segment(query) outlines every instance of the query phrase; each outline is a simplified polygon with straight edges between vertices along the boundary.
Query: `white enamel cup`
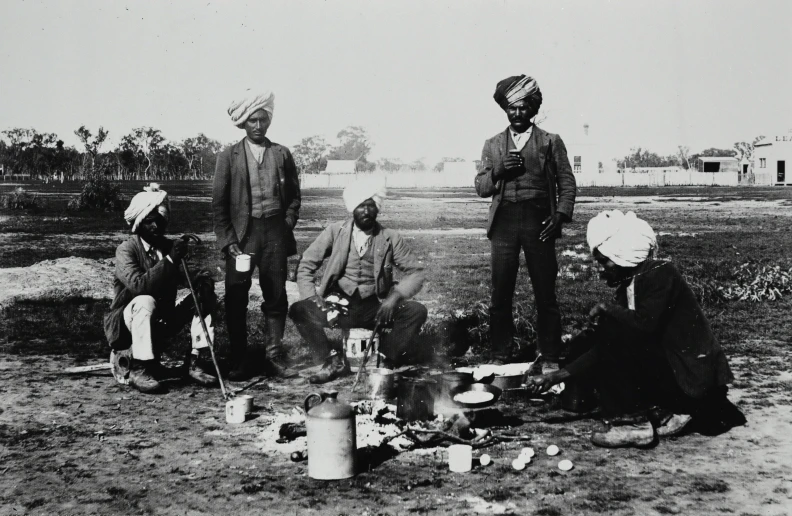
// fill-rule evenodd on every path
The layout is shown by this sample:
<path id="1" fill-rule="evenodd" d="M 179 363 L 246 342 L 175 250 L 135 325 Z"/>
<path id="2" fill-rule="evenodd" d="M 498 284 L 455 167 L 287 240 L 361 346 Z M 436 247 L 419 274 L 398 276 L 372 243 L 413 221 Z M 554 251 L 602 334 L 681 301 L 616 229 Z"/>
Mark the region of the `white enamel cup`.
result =
<path id="1" fill-rule="evenodd" d="M 241 272 L 246 272 L 250 271 L 251 263 L 251 256 L 247 254 L 241 254 L 236 257 L 235 261 L 235 265 L 236 271 Z"/>

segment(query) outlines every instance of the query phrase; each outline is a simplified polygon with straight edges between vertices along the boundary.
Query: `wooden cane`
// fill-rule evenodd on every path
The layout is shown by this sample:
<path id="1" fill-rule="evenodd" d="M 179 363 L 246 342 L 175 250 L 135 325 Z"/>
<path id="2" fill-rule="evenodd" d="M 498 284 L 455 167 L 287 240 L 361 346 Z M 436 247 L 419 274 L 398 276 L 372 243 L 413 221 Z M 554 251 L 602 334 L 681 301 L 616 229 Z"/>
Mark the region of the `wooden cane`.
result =
<path id="1" fill-rule="evenodd" d="M 211 339 L 203 316 L 200 309 L 200 304 L 190 278 L 190 272 L 187 264 L 184 258 L 182 258 L 181 263 L 184 270 L 188 285 L 193 298 L 195 307 L 206 341 L 207 341 L 213 363 L 216 370 L 223 398 L 227 400 L 230 396 L 226 389 L 216 358 L 213 347 L 213 343 Z"/>

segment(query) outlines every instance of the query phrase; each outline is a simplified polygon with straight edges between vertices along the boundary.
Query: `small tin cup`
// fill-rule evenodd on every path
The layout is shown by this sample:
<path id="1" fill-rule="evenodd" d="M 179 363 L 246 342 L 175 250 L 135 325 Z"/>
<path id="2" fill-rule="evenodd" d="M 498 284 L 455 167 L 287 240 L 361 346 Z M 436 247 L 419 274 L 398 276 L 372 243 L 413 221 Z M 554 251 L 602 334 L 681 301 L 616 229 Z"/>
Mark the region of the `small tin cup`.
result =
<path id="1" fill-rule="evenodd" d="M 239 424 L 245 422 L 246 417 L 246 413 L 245 409 L 247 404 L 245 400 L 241 398 L 235 398 L 226 402 L 226 421 L 230 424 Z"/>
<path id="2" fill-rule="evenodd" d="M 461 473 L 470 471 L 472 468 L 472 446 L 461 444 L 455 444 L 448 447 L 448 457 L 449 469 L 454 472 L 459 472 Z"/>
<path id="3" fill-rule="evenodd" d="M 251 256 L 247 254 L 240 254 L 235 259 L 235 265 L 236 271 L 241 272 L 246 272 L 250 271 L 251 263 Z"/>

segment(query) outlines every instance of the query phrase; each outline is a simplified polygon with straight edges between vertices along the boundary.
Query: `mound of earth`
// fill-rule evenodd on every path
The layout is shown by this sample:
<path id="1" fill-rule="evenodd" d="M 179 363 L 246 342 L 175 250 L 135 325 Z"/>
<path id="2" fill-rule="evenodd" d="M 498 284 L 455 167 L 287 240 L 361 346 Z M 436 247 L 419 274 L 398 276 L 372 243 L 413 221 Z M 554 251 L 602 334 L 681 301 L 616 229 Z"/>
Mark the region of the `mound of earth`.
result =
<path id="1" fill-rule="evenodd" d="M 101 300 L 111 300 L 113 293 L 114 259 L 102 259 L 98 260 L 76 257 L 68 257 L 52 260 L 42 261 L 31 266 L 0 269 L 0 309 L 21 301 L 67 301 L 71 299 L 83 298 Z M 259 289 L 254 283 L 249 300 L 249 309 L 257 311 L 263 300 Z M 287 281 L 287 293 L 290 304 L 300 299 L 296 283 Z M 220 299 L 224 298 L 225 286 L 223 281 L 217 281 L 216 292 Z M 179 294 L 180 298 L 190 294 L 185 288 Z"/>

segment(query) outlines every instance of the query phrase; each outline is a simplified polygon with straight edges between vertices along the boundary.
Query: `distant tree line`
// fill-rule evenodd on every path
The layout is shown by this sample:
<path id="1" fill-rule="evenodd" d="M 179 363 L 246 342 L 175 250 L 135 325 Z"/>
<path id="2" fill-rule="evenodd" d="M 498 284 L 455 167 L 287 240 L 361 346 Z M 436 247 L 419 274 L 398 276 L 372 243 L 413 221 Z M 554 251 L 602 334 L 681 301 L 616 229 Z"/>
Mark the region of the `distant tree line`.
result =
<path id="1" fill-rule="evenodd" d="M 53 133 L 39 133 L 35 129 L 17 128 L 3 131 L 0 141 L 0 162 L 3 166 L 5 174 L 28 174 L 32 177 L 42 179 L 57 176 L 73 179 L 84 179 L 95 174 L 116 180 L 133 179 L 156 180 L 195 179 L 210 178 L 214 172 L 217 152 L 223 147 L 221 143 L 202 134 L 177 142 L 170 142 L 162 135 L 160 130 L 150 127 L 138 127 L 123 137 L 115 149 L 107 150 L 102 149 L 110 132 L 101 127 L 95 133 L 82 125 L 74 132 L 81 144 L 81 150 L 67 145 Z"/>
<path id="2" fill-rule="evenodd" d="M 744 142 L 735 142 L 732 149 L 709 148 L 697 153 L 691 154 L 688 146 L 678 146 L 677 153 L 663 156 L 640 147 L 632 148 L 629 154 L 620 159 L 615 159 L 618 169 L 633 169 L 647 167 L 679 167 L 696 170 L 700 169 L 700 157 L 734 157 L 741 161 L 745 159 L 749 161 L 753 160 L 754 145 L 765 137 L 759 135 L 752 143 Z"/>
<path id="3" fill-rule="evenodd" d="M 6 174 L 27 174 L 34 178 L 44 179 L 57 176 L 69 179 L 84 179 L 95 174 L 113 180 L 158 180 L 207 179 L 213 176 L 217 154 L 224 145 L 202 133 L 178 142 L 168 141 L 157 128 L 139 127 L 124 135 L 114 149 L 104 149 L 109 132 L 100 126 L 95 133 L 83 125 L 74 131 L 82 148 L 67 147 L 55 133 L 39 133 L 35 129 L 17 128 L 2 131 L 0 141 L 0 161 Z M 358 126 L 350 126 L 338 132 L 336 145 L 331 145 L 320 135 L 305 137 L 291 149 L 300 173 L 315 174 L 326 170 L 328 160 L 354 160 L 358 171 L 371 171 L 378 169 L 389 172 L 402 170 L 443 172 L 445 162 L 464 161 L 460 158 L 447 157 L 434 164 L 422 159 L 406 162 L 396 158 L 384 158 L 369 162 L 369 155 L 374 145 L 365 128 Z M 691 155 L 689 147 L 679 146 L 676 153 L 664 156 L 641 147 L 632 148 L 629 154 L 615 161 L 619 169 L 678 166 L 687 169 L 698 169 L 700 157 L 729 156 L 752 161 L 754 146 L 762 137 L 757 137 L 752 143 L 736 142 L 731 149 L 710 148 Z"/>

